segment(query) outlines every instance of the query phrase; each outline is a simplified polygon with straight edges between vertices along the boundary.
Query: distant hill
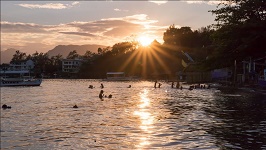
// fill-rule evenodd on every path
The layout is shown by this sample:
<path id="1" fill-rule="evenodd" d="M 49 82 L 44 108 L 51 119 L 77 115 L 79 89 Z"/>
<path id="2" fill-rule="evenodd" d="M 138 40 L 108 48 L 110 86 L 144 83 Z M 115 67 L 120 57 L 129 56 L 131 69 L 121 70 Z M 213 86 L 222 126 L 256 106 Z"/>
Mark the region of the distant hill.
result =
<path id="1" fill-rule="evenodd" d="M 87 50 L 92 52 L 97 53 L 98 52 L 98 48 L 104 48 L 107 46 L 99 45 L 91 44 L 93 45 L 59 45 L 52 49 L 47 52 L 49 56 L 50 57 L 55 56 L 59 54 L 60 54 L 64 57 L 62 58 L 66 58 L 66 57 L 71 51 L 76 50 L 78 54 L 83 55 L 84 55 Z M 9 49 L 2 51 L 1 52 L 1 58 L 0 63 L 10 63 L 10 62 L 13 57 L 13 56 L 17 50 L 18 49 L 10 48 Z M 29 53 L 26 52 L 27 56 Z M 21 52 L 25 52 L 20 50 L 19 50 Z"/>
<path id="2" fill-rule="evenodd" d="M 13 57 L 13 56 L 17 50 L 17 49 L 10 48 L 4 51 L 1 51 L 1 64 L 4 63 L 10 63 L 10 62 Z"/>
<path id="3" fill-rule="evenodd" d="M 99 45 L 59 45 L 57 46 L 51 50 L 50 50 L 47 52 L 50 57 L 52 56 L 56 56 L 56 55 L 60 54 L 64 57 L 62 58 L 66 58 L 66 57 L 69 53 L 70 52 L 74 50 L 76 50 L 78 54 L 83 55 L 84 55 L 86 51 L 90 51 L 96 53 L 98 52 L 98 48 L 104 48 L 107 46 Z"/>

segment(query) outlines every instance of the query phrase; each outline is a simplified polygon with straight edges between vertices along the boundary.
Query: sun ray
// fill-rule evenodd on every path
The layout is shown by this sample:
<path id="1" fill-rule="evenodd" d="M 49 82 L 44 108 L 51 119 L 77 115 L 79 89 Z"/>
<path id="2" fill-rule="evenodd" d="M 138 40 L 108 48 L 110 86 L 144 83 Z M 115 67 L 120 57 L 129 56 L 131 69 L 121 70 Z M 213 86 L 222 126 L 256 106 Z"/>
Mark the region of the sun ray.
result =
<path id="1" fill-rule="evenodd" d="M 128 59 L 123 62 L 119 68 L 119 70 L 127 71 L 128 74 L 133 75 L 139 75 L 145 78 L 150 74 L 153 72 L 160 72 L 169 73 L 174 70 L 171 70 L 169 65 L 173 64 L 174 65 L 175 65 L 177 61 L 176 60 L 173 56 L 165 51 L 164 48 L 159 45 L 152 45 L 145 47 L 141 46 L 134 50 L 130 53 Z M 172 47 L 171 50 L 174 50 L 177 49 Z"/>
<path id="2" fill-rule="evenodd" d="M 153 47 L 153 52 L 155 53 L 152 53 L 154 58 L 158 63 L 163 70 L 164 72 L 168 72 L 171 71 L 169 67 L 163 60 L 160 56 L 162 55 L 168 58 L 168 59 L 172 59 L 171 55 L 167 54 L 166 52 L 162 51 L 163 50 L 157 47 Z"/>
<path id="3" fill-rule="evenodd" d="M 137 54 L 137 52 L 135 49 L 131 55 L 130 55 L 129 59 L 125 62 L 124 63 L 119 69 L 120 70 L 124 70 L 130 62 L 131 60 L 132 62 L 133 57 L 134 59 Z"/>
<path id="4" fill-rule="evenodd" d="M 160 56 L 156 53 L 153 53 L 153 55 L 162 69 L 163 69 L 164 72 L 169 72 L 170 68 L 166 65 L 168 64 L 165 64 L 165 63 L 161 57 L 158 57 Z"/>
<path id="5" fill-rule="evenodd" d="M 149 55 L 147 55 L 149 59 L 151 67 L 151 70 L 156 70 L 156 65 L 155 61 L 158 61 L 154 59 L 153 55 L 154 51 L 147 51 L 147 54 Z"/>

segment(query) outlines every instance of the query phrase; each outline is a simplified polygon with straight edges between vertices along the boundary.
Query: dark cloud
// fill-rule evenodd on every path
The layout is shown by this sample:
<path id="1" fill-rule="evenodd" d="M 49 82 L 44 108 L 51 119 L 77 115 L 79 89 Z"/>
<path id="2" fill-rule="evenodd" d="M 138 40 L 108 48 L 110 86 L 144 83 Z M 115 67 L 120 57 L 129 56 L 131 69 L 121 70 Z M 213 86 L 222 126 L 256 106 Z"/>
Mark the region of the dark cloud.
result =
<path id="1" fill-rule="evenodd" d="M 95 37 L 97 36 L 89 33 L 79 32 L 58 32 L 64 34 L 70 34 L 75 35 L 84 36 Z"/>
<path id="2" fill-rule="evenodd" d="M 35 24 L 23 23 L 13 23 L 5 22 L 1 22 L 1 32 L 6 33 L 44 33 L 48 31 L 44 30 L 44 27 L 40 25 Z"/>

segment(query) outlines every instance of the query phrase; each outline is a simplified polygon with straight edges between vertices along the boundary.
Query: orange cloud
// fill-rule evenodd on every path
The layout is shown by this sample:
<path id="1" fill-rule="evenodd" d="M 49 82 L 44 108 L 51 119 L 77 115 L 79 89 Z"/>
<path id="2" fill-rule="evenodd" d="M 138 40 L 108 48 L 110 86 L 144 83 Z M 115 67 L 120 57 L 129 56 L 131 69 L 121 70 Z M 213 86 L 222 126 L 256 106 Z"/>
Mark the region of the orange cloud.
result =
<path id="1" fill-rule="evenodd" d="M 70 4 L 54 3 L 38 4 L 18 4 L 19 6 L 32 9 L 37 9 L 35 8 L 42 9 L 64 9 L 72 7 L 75 5 L 79 4 L 79 2 L 73 2 Z"/>
<path id="2" fill-rule="evenodd" d="M 138 14 L 134 15 L 117 18 L 108 18 L 95 21 L 82 22 L 76 21 L 68 23 L 55 25 L 45 25 L 29 23 L 11 22 L 1 22 L 1 41 L 2 39 L 1 48 L 12 48 L 11 45 L 22 47 L 28 47 L 27 45 L 34 43 L 39 43 L 46 46 L 51 45 L 55 46 L 61 44 L 61 45 L 72 44 L 98 44 L 102 45 L 111 46 L 116 43 L 126 41 L 131 35 L 147 34 L 160 42 L 162 39 L 163 33 L 169 26 L 160 26 L 154 25 L 159 21 L 155 20 L 149 19 L 146 14 Z"/>

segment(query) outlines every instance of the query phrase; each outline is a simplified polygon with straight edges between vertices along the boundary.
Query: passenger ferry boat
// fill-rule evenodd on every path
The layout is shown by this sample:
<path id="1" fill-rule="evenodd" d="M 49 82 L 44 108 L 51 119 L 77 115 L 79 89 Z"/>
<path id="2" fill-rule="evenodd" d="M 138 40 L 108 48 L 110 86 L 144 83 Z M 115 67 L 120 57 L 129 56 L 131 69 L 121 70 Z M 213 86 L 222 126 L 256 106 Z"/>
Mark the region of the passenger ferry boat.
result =
<path id="1" fill-rule="evenodd" d="M 2 71 L 0 72 L 1 76 L 0 81 L 0 87 L 11 86 L 40 86 L 42 82 L 42 79 L 40 78 L 34 78 L 29 75 L 29 71 L 25 70 L 21 71 Z M 26 74 L 28 74 L 28 76 L 23 76 Z"/>

